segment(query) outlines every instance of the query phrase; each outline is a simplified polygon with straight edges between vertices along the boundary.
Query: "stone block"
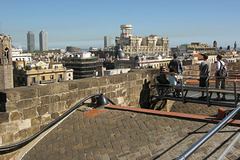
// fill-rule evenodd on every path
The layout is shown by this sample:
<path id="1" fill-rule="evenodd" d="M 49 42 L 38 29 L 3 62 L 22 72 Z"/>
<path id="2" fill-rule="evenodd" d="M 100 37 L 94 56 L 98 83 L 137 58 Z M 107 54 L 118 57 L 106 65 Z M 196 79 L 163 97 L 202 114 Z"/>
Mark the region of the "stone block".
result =
<path id="1" fill-rule="evenodd" d="M 79 94 L 75 91 L 71 91 L 70 93 L 69 91 L 69 99 L 77 99 L 77 94 Z"/>
<path id="2" fill-rule="evenodd" d="M 136 79 L 136 73 L 129 73 L 128 76 L 128 81 L 135 81 Z"/>
<path id="3" fill-rule="evenodd" d="M 98 87 L 99 86 L 99 82 L 97 78 L 90 78 L 92 79 L 88 79 L 90 84 L 90 87 Z"/>
<path id="4" fill-rule="evenodd" d="M 115 76 L 114 77 L 114 84 L 123 83 L 124 82 L 122 76 L 121 75 L 117 75 Z"/>
<path id="5" fill-rule="evenodd" d="M 11 89 L 12 90 L 6 91 L 5 95 L 6 94 L 7 101 L 18 101 L 20 98 L 19 92 L 15 90 Z"/>
<path id="6" fill-rule="evenodd" d="M 107 85 L 107 81 L 106 77 L 101 77 L 97 80 L 99 80 L 99 86 L 103 86 Z"/>
<path id="7" fill-rule="evenodd" d="M 41 117 L 39 116 L 40 117 L 32 118 L 31 119 L 31 127 L 36 126 L 42 125 L 41 124 Z"/>
<path id="8" fill-rule="evenodd" d="M 23 140 L 27 138 L 27 130 L 25 129 L 23 130 L 21 130 L 17 133 L 19 133 L 19 136 L 20 140 Z"/>
<path id="9" fill-rule="evenodd" d="M 78 89 L 78 83 L 76 82 L 69 82 L 68 85 L 69 90 L 73 90 Z"/>
<path id="10" fill-rule="evenodd" d="M 48 85 L 44 85 L 46 86 L 40 86 L 38 89 L 38 93 L 39 97 L 44 96 L 51 95 L 50 88 L 50 86 Z"/>
<path id="11" fill-rule="evenodd" d="M 68 84 L 66 83 L 56 83 L 58 84 L 54 84 L 50 86 L 50 90 L 51 94 L 57 94 L 65 92 L 68 92 L 69 91 L 68 86 Z"/>
<path id="12" fill-rule="evenodd" d="M 60 102 L 60 96 L 58 95 L 53 95 L 52 97 L 51 95 L 50 102 L 51 103 L 55 103 Z M 48 104 L 49 104 L 49 103 L 48 102 Z"/>
<path id="13" fill-rule="evenodd" d="M 58 112 L 61 112 L 66 110 L 66 102 L 61 101 L 61 102 L 58 103 Z"/>
<path id="14" fill-rule="evenodd" d="M 66 109 L 69 109 L 74 106 L 72 105 L 75 104 L 76 100 L 70 100 L 66 102 Z M 85 97 L 84 96 L 84 98 L 85 98 Z"/>
<path id="15" fill-rule="evenodd" d="M 67 101 L 69 98 L 69 93 L 65 92 L 67 93 L 63 93 L 60 97 L 60 101 Z"/>
<path id="16" fill-rule="evenodd" d="M 30 128 L 31 126 L 31 119 L 26 119 L 24 120 L 20 120 L 18 123 L 19 130 L 23 130 L 27 128 Z"/>
<path id="17" fill-rule="evenodd" d="M 0 112 L 0 124 L 4 123 L 5 122 L 9 122 L 9 113 L 4 112 Z"/>
<path id="18" fill-rule="evenodd" d="M 21 120 L 22 116 L 22 114 L 18 112 L 10 112 L 10 121 L 12 121 Z"/>
<path id="19" fill-rule="evenodd" d="M 9 112 L 15 111 L 18 110 L 18 106 L 17 108 L 18 105 L 16 101 L 10 101 L 6 103 L 6 111 Z"/>
<path id="20" fill-rule="evenodd" d="M 39 116 L 46 114 L 48 112 L 49 108 L 48 106 L 50 105 L 42 105 L 38 107 L 37 106 L 37 111 L 38 115 L 41 115 Z"/>
<path id="21" fill-rule="evenodd" d="M 91 88 L 90 91 L 91 94 L 90 95 L 94 94 L 98 94 L 99 92 L 99 88 L 95 87 L 93 88 Z"/>
<path id="22" fill-rule="evenodd" d="M 50 86 L 48 85 L 44 85 L 46 86 L 40 86 L 38 89 L 38 95 L 39 97 L 44 96 L 50 95 L 51 94 L 50 90 Z"/>
<path id="23" fill-rule="evenodd" d="M 44 125 L 45 127 L 45 125 L 50 123 L 52 121 L 51 118 L 51 114 L 46 114 L 41 117 L 42 119 L 41 118 L 42 125 L 39 127 L 42 128 L 40 127 Z"/>
<path id="24" fill-rule="evenodd" d="M 32 100 L 30 99 L 23 99 L 25 100 L 21 100 L 17 105 L 18 105 L 17 108 L 19 109 L 30 108 L 32 105 Z"/>
<path id="25" fill-rule="evenodd" d="M 19 90 L 19 95 L 20 99 L 19 97 L 20 100 L 34 98 L 38 97 L 38 89 L 37 88 L 33 88 L 29 87 L 27 88 L 23 87 L 25 88 L 21 88 L 21 90 Z"/>
<path id="26" fill-rule="evenodd" d="M 40 97 L 40 99 L 41 105 L 45 105 L 50 103 L 50 96 L 43 96 L 45 97 Z"/>
<path id="27" fill-rule="evenodd" d="M 114 84 L 114 77 L 112 76 L 105 76 L 107 77 L 106 82 L 107 80 L 107 85 L 112 84 Z"/>
<path id="28" fill-rule="evenodd" d="M 8 123 L 8 125 L 6 127 L 6 132 L 9 133 L 13 133 L 17 131 L 18 131 L 18 124 L 16 123 Z"/>
<path id="29" fill-rule="evenodd" d="M 50 115 L 51 113 L 55 113 L 58 112 L 58 103 L 50 103 L 49 106 L 49 111 Z"/>
<path id="30" fill-rule="evenodd" d="M 6 132 L 6 125 L 8 124 L 0 124 L 0 135 L 4 135 L 2 134 Z"/>
<path id="31" fill-rule="evenodd" d="M 52 113 L 51 116 L 51 118 L 55 120 L 56 119 L 59 117 L 59 113 Z"/>
<path id="32" fill-rule="evenodd" d="M 36 115 L 36 108 L 30 108 L 26 109 L 23 109 L 23 119 L 26 119 L 36 117 L 37 113 Z"/>
<path id="33" fill-rule="evenodd" d="M 90 88 L 91 87 L 88 79 L 81 79 L 78 84 L 78 90 Z"/>
<path id="34" fill-rule="evenodd" d="M 13 133 L 8 133 L 3 135 L 2 136 L 2 144 L 7 144 L 12 142 L 13 140 Z"/>

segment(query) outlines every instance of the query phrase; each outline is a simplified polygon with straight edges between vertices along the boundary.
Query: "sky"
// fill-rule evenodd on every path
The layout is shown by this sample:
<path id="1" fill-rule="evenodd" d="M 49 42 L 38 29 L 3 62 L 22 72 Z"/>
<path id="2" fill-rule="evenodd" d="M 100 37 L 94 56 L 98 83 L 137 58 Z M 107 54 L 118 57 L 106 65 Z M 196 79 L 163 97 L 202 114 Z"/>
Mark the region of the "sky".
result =
<path id="1" fill-rule="evenodd" d="M 115 37 L 120 35 L 120 26 L 123 24 L 131 24 L 133 28 L 132 31 L 133 36 L 145 37 L 153 34 L 159 37 L 169 38 L 170 47 L 175 47 L 179 45 L 194 42 L 199 42 L 213 46 L 213 41 L 217 40 L 218 47 L 222 46 L 224 48 L 230 45 L 232 48 L 236 40 L 238 47 L 240 46 L 240 0 L 173 0 L 123 0 L 119 1 L 113 0 L 40 0 L 36 1 L 32 0 L 0 0 L 0 33 L 11 36 L 12 40 L 12 44 L 16 47 L 20 47 L 27 48 L 27 31 L 33 31 L 35 35 L 35 42 L 36 49 L 39 49 L 39 32 L 45 29 L 48 33 L 48 43 L 49 49 L 54 48 L 65 48 L 68 46 L 73 46 L 85 49 L 91 47 L 104 48 L 104 36 L 111 36 L 112 44 L 115 44 Z"/>

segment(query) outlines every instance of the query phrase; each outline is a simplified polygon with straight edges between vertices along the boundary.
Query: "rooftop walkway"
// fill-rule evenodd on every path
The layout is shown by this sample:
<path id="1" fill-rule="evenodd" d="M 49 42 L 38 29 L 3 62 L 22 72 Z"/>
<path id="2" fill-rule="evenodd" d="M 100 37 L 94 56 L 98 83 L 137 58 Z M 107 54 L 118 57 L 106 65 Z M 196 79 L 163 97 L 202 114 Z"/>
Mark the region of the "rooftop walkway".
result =
<path id="1" fill-rule="evenodd" d="M 167 112 L 153 110 L 132 108 L 117 106 L 110 106 L 106 108 L 100 108 L 91 110 L 81 109 L 76 110 L 71 114 L 61 123 L 57 125 L 47 134 L 23 149 L 18 158 L 25 160 L 41 160 L 45 159 L 52 160 L 61 160 L 72 159 L 77 160 L 81 159 L 92 160 L 111 160 L 118 159 L 122 160 L 129 159 L 137 160 L 148 159 L 159 159 L 168 160 L 175 159 L 183 153 L 211 129 L 216 125 L 212 119 L 204 121 L 200 120 L 205 116 L 198 115 L 195 120 L 191 114 L 174 113 L 170 112 L 173 115 L 167 115 Z M 204 159 L 215 160 L 223 151 L 239 131 L 239 126 L 234 126 L 228 125 L 220 131 L 189 157 L 189 160 Z M 237 142 L 224 159 L 227 160 L 235 160 L 239 158 L 240 152 L 240 142 Z"/>

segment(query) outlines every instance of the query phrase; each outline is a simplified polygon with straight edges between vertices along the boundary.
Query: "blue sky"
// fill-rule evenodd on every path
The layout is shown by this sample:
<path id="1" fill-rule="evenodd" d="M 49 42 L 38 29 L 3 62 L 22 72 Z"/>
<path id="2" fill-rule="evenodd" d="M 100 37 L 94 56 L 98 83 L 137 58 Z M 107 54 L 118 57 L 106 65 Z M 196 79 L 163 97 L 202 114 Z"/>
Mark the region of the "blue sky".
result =
<path id="1" fill-rule="evenodd" d="M 174 47 L 181 44 L 195 42 L 200 42 L 206 44 L 212 45 L 214 40 L 218 41 L 218 46 L 227 47 L 227 45 L 233 46 L 236 40 L 239 48 L 240 44 L 240 0 L 203 0 L 199 1 L 195 0 L 122 0 L 120 1 L 112 0 L 42 0 L 38 1 L 28 0 L 0 0 L 1 9 L 0 10 L 0 32 L 12 37 L 13 44 L 17 47 L 21 45 L 26 48 L 27 31 L 33 31 L 35 35 L 36 48 L 38 49 L 39 32 L 44 29 L 48 32 L 49 48 L 66 48 L 66 46 L 75 46 L 83 49 L 87 49 L 92 46 L 98 48 L 103 47 L 103 36 L 110 35 L 114 44 L 115 37 L 120 35 L 120 24 L 131 24 L 133 27 L 133 36 L 145 37 L 154 34 L 160 37 L 169 38 L 170 42 L 170 47 Z"/>

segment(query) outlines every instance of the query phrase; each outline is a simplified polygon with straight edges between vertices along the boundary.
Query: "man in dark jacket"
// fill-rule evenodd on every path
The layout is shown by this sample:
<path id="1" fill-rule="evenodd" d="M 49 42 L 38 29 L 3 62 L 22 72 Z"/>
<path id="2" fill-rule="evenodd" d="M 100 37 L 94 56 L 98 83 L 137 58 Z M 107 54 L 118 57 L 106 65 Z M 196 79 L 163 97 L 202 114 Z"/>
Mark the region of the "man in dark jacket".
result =
<path id="1" fill-rule="evenodd" d="M 169 70 L 170 68 L 174 68 L 176 73 L 179 75 L 180 73 L 181 75 L 183 71 L 182 66 L 182 65 L 179 59 L 177 59 L 177 55 L 175 53 L 173 56 L 173 60 L 171 60 L 168 66 Z"/>

